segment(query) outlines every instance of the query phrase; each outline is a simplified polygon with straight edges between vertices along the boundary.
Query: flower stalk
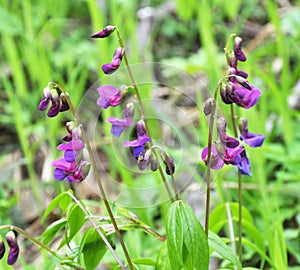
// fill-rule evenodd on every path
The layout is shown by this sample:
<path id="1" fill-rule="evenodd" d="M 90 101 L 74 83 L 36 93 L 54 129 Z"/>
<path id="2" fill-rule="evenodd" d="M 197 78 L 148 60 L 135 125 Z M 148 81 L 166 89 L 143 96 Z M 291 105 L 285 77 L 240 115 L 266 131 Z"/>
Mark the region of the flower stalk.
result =
<path id="1" fill-rule="evenodd" d="M 123 54 L 123 58 L 125 62 L 125 65 L 127 70 L 137 99 L 141 114 L 145 124 L 145 128 L 148 135 L 151 140 L 151 135 L 149 126 L 147 121 L 145 112 L 139 92 L 137 85 L 130 67 L 126 52 L 126 50 L 124 50 Z M 158 170 L 166 190 L 168 194 L 171 201 L 171 202 L 175 202 L 172 194 L 161 166 L 158 166 Z M 175 194 L 176 200 L 178 200 L 178 194 L 176 190 L 176 185 L 175 180 L 173 175 L 171 175 L 171 179 L 173 187 Z M 118 28 L 116 27 L 117 36 L 119 41 L 120 47 L 124 48 L 124 44 Z M 153 153 L 156 158 L 158 160 L 158 156 L 155 150 L 156 149 L 153 149 Z M 153 144 L 152 139 L 149 143 L 152 148 Z"/>
<path id="2" fill-rule="evenodd" d="M 130 270 L 133 270 L 134 268 L 129 254 L 122 236 L 117 224 L 110 206 L 108 200 L 107 196 L 101 181 L 100 175 L 98 171 L 96 163 L 92 149 L 88 139 L 87 138 L 85 131 L 81 124 L 81 127 L 82 135 L 83 139 L 86 144 L 86 146 L 90 159 L 91 165 L 93 168 L 94 175 L 100 192 L 101 198 L 102 198 L 107 211 L 115 230 L 118 239 L 120 243 L 129 266 Z M 80 118 L 76 112 L 76 111 L 69 97 L 69 96 L 65 90 L 61 85 L 54 83 L 61 91 L 65 94 L 67 102 L 74 117 L 77 122 L 80 123 Z"/>

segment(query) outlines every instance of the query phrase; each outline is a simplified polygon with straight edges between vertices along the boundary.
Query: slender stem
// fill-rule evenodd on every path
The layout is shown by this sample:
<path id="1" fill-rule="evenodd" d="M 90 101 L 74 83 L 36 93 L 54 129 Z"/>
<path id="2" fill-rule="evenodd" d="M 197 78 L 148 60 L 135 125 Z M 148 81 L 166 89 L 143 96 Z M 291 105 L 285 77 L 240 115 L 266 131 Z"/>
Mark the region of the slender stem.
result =
<path id="1" fill-rule="evenodd" d="M 138 88 L 131 70 L 127 56 L 126 52 L 125 50 L 123 56 L 125 63 L 125 65 L 129 75 L 136 96 L 142 117 L 142 119 L 144 119 L 145 126 L 147 134 L 151 140 L 150 142 L 150 146 L 153 146 L 152 137 L 150 131 L 150 130 L 146 117 L 145 112 L 139 92 Z M 158 168 L 160 175 L 171 201 L 174 202 L 174 199 L 171 192 L 167 182 L 166 178 L 162 169 L 160 165 Z M 124 48 L 124 44 L 118 28 L 116 28 L 118 39 L 120 46 Z M 158 158 L 157 154 L 155 150 L 153 150 L 154 155 L 158 160 Z M 173 186 L 175 186 L 175 180 L 173 176 L 172 178 Z"/>
<path id="2" fill-rule="evenodd" d="M 238 250 L 239 260 L 242 261 L 242 179 L 241 174 L 238 170 Z M 234 131 L 234 134 L 237 139 L 238 136 L 237 127 L 235 119 L 234 107 L 232 103 L 230 107 L 231 109 L 231 118 Z"/>
<path id="3" fill-rule="evenodd" d="M 27 232 L 20 228 L 12 225 L 3 225 L 1 226 L 0 227 L 0 231 L 5 229 L 9 229 L 17 232 L 33 242 L 38 246 L 39 246 L 44 249 L 49 253 L 56 257 L 57 258 L 61 261 L 63 260 L 63 257 L 60 256 L 54 251 L 46 245 L 35 238 L 31 235 L 27 233 Z"/>
<path id="4" fill-rule="evenodd" d="M 95 178 L 99 188 L 100 194 L 102 198 L 110 218 L 115 230 L 117 236 L 122 247 L 123 251 L 128 263 L 129 268 L 132 270 L 134 269 L 131 259 L 123 239 L 111 209 L 109 204 L 108 199 L 101 181 L 100 175 L 99 173 L 91 146 L 87 137 L 84 129 L 82 128 L 81 127 L 82 135 L 83 139 L 86 144 L 86 148 L 88 152 L 90 159 L 91 165 L 93 169 Z M 66 96 L 67 101 L 71 111 L 75 118 L 77 122 L 82 124 L 79 117 L 76 112 L 72 103 L 68 95 L 68 94 L 61 85 L 55 83 L 59 88 Z"/>
<path id="5" fill-rule="evenodd" d="M 84 213 L 85 215 L 92 224 L 102 239 L 104 243 L 105 243 L 112 254 L 122 269 L 126 269 L 124 266 L 123 262 L 120 259 L 116 253 L 114 249 L 109 242 L 103 233 L 100 229 L 87 211 L 83 206 L 79 200 L 70 192 L 68 192 L 68 195 L 74 200 Z"/>

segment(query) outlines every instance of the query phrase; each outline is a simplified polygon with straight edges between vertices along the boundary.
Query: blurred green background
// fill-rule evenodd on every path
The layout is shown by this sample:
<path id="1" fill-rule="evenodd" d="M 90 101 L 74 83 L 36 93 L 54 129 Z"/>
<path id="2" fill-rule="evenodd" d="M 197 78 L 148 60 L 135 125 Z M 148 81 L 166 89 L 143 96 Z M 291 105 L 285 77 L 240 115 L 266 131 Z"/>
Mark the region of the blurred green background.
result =
<path id="1" fill-rule="evenodd" d="M 47 202 L 43 199 L 43 192 L 54 196 L 70 186 L 53 181 L 50 161 L 58 157 L 56 147 L 65 132 L 63 123 L 70 118 L 70 114 L 61 115 L 55 119 L 50 119 L 37 109 L 44 88 L 49 81 L 59 82 L 69 92 L 74 104 L 78 105 L 85 91 L 102 76 L 101 64 L 109 62 L 118 43 L 116 38 L 109 38 L 96 42 L 88 37 L 108 24 L 118 26 L 123 37 L 131 64 L 152 61 L 177 67 L 194 76 L 203 78 L 209 89 L 214 89 L 219 78 L 227 73 L 223 50 L 228 36 L 233 32 L 243 37 L 248 60 L 239 67 L 249 73 L 249 81 L 261 89 L 263 94 L 256 107 L 248 111 L 240 110 L 239 114 L 248 118 L 250 131 L 267 135 L 266 143 L 261 149 L 249 150 L 253 177 L 244 179 L 245 187 L 243 204 L 251 214 L 263 244 L 263 249 L 245 248 L 244 264 L 270 269 L 270 262 L 265 262 L 265 255 L 280 269 L 299 269 L 300 259 L 300 205 L 299 201 L 300 181 L 300 124 L 300 1 L 267 1 L 177 0 L 170 1 L 106 0 L 70 0 L 66 1 L 54 0 L 37 1 L 23 0 L 0 0 L 0 32 L 1 36 L 0 51 L 0 184 L 0 224 L 12 223 L 26 228 L 36 224 Z M 237 200 L 237 179 L 229 166 L 218 175 L 215 187 L 217 195 L 215 206 Z M 204 147 L 207 139 L 207 124 L 201 112 L 202 93 L 196 86 L 193 94 L 197 97 L 199 107 L 189 108 L 199 116 L 194 125 L 199 133 L 199 139 L 191 147 Z M 171 79 L 175 74 L 166 69 L 159 75 L 154 69 L 152 74 L 159 82 L 161 76 Z M 112 175 L 119 171 L 113 165 L 113 159 L 108 153 L 107 146 L 103 146 Z M 142 215 L 150 223 L 153 218 L 153 212 L 145 210 Z M 203 164 L 199 164 L 199 175 L 194 177 L 199 183 L 203 180 L 198 176 L 205 171 Z M 186 164 L 195 162 L 194 156 L 187 156 Z M 257 237 L 245 230 L 245 238 L 249 239 Z M 29 198 L 33 198 L 28 202 L 30 209 L 21 206 Z M 222 114 L 228 114 L 223 105 Z M 135 235 L 142 240 L 145 235 Z M 184 168 L 177 175 L 184 174 Z M 121 173 L 121 181 L 126 182 Z M 143 241 L 139 245 L 143 248 Z"/>

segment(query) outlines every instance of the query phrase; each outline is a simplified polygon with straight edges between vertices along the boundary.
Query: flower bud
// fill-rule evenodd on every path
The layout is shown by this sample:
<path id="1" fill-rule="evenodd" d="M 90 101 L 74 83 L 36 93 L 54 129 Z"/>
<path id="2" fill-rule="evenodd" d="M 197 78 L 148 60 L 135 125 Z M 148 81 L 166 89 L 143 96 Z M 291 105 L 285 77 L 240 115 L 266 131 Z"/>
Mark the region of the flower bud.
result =
<path id="1" fill-rule="evenodd" d="M 6 262 L 10 265 L 13 265 L 17 260 L 19 253 L 19 248 L 14 231 L 9 231 L 6 235 L 6 240 L 8 244 L 9 248 L 8 261 Z"/>
<path id="2" fill-rule="evenodd" d="M 205 102 L 203 107 L 203 111 L 206 116 L 210 115 L 211 114 L 214 103 L 214 99 L 212 98 L 208 98 Z"/>
<path id="3" fill-rule="evenodd" d="M 111 63 L 106 64 L 102 65 L 102 69 L 105 74 L 111 74 L 115 72 L 119 67 L 121 63 L 124 52 L 125 51 L 124 48 L 120 47 L 118 48 L 117 48 L 115 52 L 112 60 Z"/>
<path id="4" fill-rule="evenodd" d="M 243 40 L 241 37 L 237 36 L 236 38 L 235 36 L 234 45 L 234 54 L 237 60 L 242 61 L 242 62 L 246 61 L 246 57 L 244 53 L 241 48 Z"/>
<path id="5" fill-rule="evenodd" d="M 89 162 L 85 161 L 81 161 L 79 168 L 79 171 L 82 178 L 84 180 L 89 173 L 91 165 Z"/>
<path id="6" fill-rule="evenodd" d="M 126 105 L 124 113 L 124 118 L 128 117 L 132 118 L 134 115 L 134 107 L 133 103 L 130 103 L 126 104 Z"/>
<path id="7" fill-rule="evenodd" d="M 142 120 L 141 120 L 137 122 L 136 125 L 137 134 L 138 136 L 142 136 L 146 134 L 146 130 L 144 121 Z"/>
<path id="8" fill-rule="evenodd" d="M 60 99 L 62 103 L 61 105 L 60 112 L 66 111 L 70 109 L 68 108 L 70 108 L 68 103 L 67 100 L 66 95 L 63 93 L 60 94 Z"/>
<path id="9" fill-rule="evenodd" d="M 110 36 L 116 28 L 117 27 L 109 25 L 107 26 L 103 29 L 96 33 L 92 35 L 91 34 L 91 38 L 104 38 Z"/>
<path id="10" fill-rule="evenodd" d="M 165 158 L 163 160 L 164 164 L 165 162 L 166 168 L 166 173 L 169 175 L 173 175 L 175 171 L 175 166 L 174 161 L 171 157 L 166 154 Z"/>
<path id="11" fill-rule="evenodd" d="M 233 68 L 236 68 L 237 64 L 237 59 L 233 51 L 230 50 L 229 52 L 228 50 L 227 57 L 229 64 L 229 66 Z"/>
<path id="12" fill-rule="evenodd" d="M 145 153 L 141 152 L 137 160 L 137 164 L 139 169 L 142 170 L 144 170 L 148 165 L 151 159 L 151 155 L 152 151 L 151 149 L 148 149 Z"/>
<path id="13" fill-rule="evenodd" d="M 239 84 L 240 84 L 247 89 L 251 91 L 252 89 L 250 84 L 244 77 L 240 76 L 235 76 L 236 79 Z"/>
<path id="14" fill-rule="evenodd" d="M 5 245 L 1 237 L 0 238 L 0 261 L 2 259 L 5 253 Z"/>

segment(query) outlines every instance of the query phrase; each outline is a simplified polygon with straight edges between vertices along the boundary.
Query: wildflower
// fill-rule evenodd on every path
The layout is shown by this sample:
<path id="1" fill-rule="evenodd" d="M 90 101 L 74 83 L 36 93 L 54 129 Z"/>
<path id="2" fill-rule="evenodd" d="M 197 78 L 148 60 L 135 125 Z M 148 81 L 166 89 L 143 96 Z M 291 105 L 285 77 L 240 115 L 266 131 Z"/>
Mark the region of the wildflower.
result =
<path id="1" fill-rule="evenodd" d="M 242 140 L 247 144 L 252 147 L 261 147 L 265 139 L 265 136 L 260 134 L 250 133 L 248 130 L 248 124 L 247 119 L 241 117 L 239 125 L 240 135 L 241 140 Z"/>
<path id="2" fill-rule="evenodd" d="M 107 26 L 103 29 L 96 33 L 92 35 L 91 34 L 91 38 L 104 38 L 110 36 L 116 28 L 117 27 L 109 25 Z"/>
<path id="3" fill-rule="evenodd" d="M 236 38 L 235 36 L 234 45 L 234 54 L 237 60 L 242 61 L 242 62 L 246 61 L 246 57 L 244 53 L 241 48 L 243 40 L 242 39 L 242 38 L 237 36 Z"/>
<path id="4" fill-rule="evenodd" d="M 144 151 L 146 143 L 151 141 L 151 140 L 146 133 L 145 126 L 143 120 L 139 120 L 136 125 L 137 135 L 137 139 L 132 141 L 124 141 L 123 144 L 124 147 L 133 147 L 133 151 L 135 159 L 136 158 L 138 158 L 141 153 L 142 152 Z"/>
<path id="5" fill-rule="evenodd" d="M 166 174 L 171 175 L 173 175 L 175 172 L 175 164 L 173 159 L 168 156 L 169 157 L 166 157 L 163 161 L 166 166 Z"/>
<path id="6" fill-rule="evenodd" d="M 73 139 L 81 139 L 82 137 L 81 130 L 81 126 L 76 126 L 75 122 L 74 121 L 70 121 L 66 123 L 66 128 L 68 132 L 68 134 L 64 137 L 62 139 L 63 141 L 67 141 L 68 142 L 72 140 Z"/>
<path id="7" fill-rule="evenodd" d="M 65 177 L 68 182 L 79 182 L 83 181 L 86 177 L 88 173 L 90 168 L 90 164 L 86 161 L 81 160 L 79 163 L 75 162 L 69 162 L 64 159 L 64 158 L 52 162 L 51 165 L 55 167 L 54 174 L 54 178 L 59 181 L 61 181 L 65 179 Z"/>
<path id="8" fill-rule="evenodd" d="M 0 235 L 0 261 L 2 259 L 5 253 L 5 245 Z"/>
<path id="9" fill-rule="evenodd" d="M 137 163 L 138 167 L 140 170 L 144 170 L 147 167 L 151 160 L 152 149 L 151 148 L 149 149 L 144 153 L 145 152 L 141 152 L 139 156 L 138 155 Z"/>
<path id="10" fill-rule="evenodd" d="M 246 154 L 246 153 L 245 149 L 242 153 L 241 151 L 240 157 L 241 155 L 241 159 L 237 166 L 238 166 L 238 169 L 240 173 L 245 175 L 252 176 L 251 171 L 250 161 L 249 160 Z"/>
<path id="11" fill-rule="evenodd" d="M 75 139 L 65 144 L 61 144 L 56 148 L 59 150 L 65 151 L 64 155 L 64 159 L 68 162 L 74 162 L 76 159 L 76 157 L 84 147 L 84 146 L 83 142 L 79 139 Z"/>
<path id="12" fill-rule="evenodd" d="M 258 101 L 259 96 L 261 96 L 261 92 L 260 90 L 255 88 L 252 84 L 248 86 L 252 89 L 250 90 L 242 86 L 240 86 L 236 83 L 228 82 L 228 84 L 224 85 L 225 84 L 221 85 L 220 92 L 221 97 L 223 102 L 227 104 L 231 104 L 234 103 L 241 107 L 248 109 L 255 105 Z"/>
<path id="13" fill-rule="evenodd" d="M 97 105 L 104 108 L 105 109 L 109 107 L 110 106 L 114 107 L 120 104 L 122 100 L 123 96 L 123 95 L 122 91 L 117 89 L 113 86 L 109 85 L 106 85 L 99 87 L 97 90 L 100 95 L 100 96 L 97 101 Z"/>
<path id="14" fill-rule="evenodd" d="M 220 140 L 222 144 L 230 148 L 234 148 L 238 146 L 240 144 L 239 141 L 229 136 L 226 132 L 226 122 L 225 118 L 219 118 L 217 124 L 217 129 Z"/>
<path id="15" fill-rule="evenodd" d="M 17 242 L 15 233 L 13 231 L 9 231 L 6 235 L 6 240 L 8 244 L 9 248 L 8 261 L 6 262 L 10 265 L 13 265 L 17 260 L 19 253 L 19 247 Z"/>
<path id="16" fill-rule="evenodd" d="M 43 93 L 44 97 L 43 98 L 39 104 L 38 109 L 42 111 L 46 110 L 51 102 L 51 106 L 47 113 L 48 117 L 54 117 L 60 112 L 62 112 L 68 110 L 69 108 L 66 98 L 63 93 L 59 93 L 59 90 L 55 87 L 51 89 L 48 83 L 48 86 L 44 88 Z"/>
<path id="17" fill-rule="evenodd" d="M 111 133 L 112 134 L 117 137 L 119 137 L 124 130 L 133 125 L 133 117 L 134 113 L 133 109 L 133 105 L 134 104 L 130 103 L 126 105 L 124 113 L 124 119 L 122 119 L 114 117 L 109 117 L 106 121 L 112 124 Z"/>
<path id="18" fill-rule="evenodd" d="M 105 74 L 111 74 L 115 72 L 119 67 L 121 63 L 124 52 L 124 48 L 120 47 L 118 48 L 117 48 L 115 52 L 112 60 L 111 63 L 106 64 L 102 65 L 102 69 Z"/>
<path id="19" fill-rule="evenodd" d="M 219 170 L 220 169 L 224 166 L 224 162 L 221 157 L 220 157 L 216 148 L 215 144 L 212 144 L 211 151 L 210 164 L 210 168 L 215 170 Z M 201 156 L 202 159 L 205 164 L 207 164 L 208 152 L 208 147 L 207 147 L 203 149 Z"/>

